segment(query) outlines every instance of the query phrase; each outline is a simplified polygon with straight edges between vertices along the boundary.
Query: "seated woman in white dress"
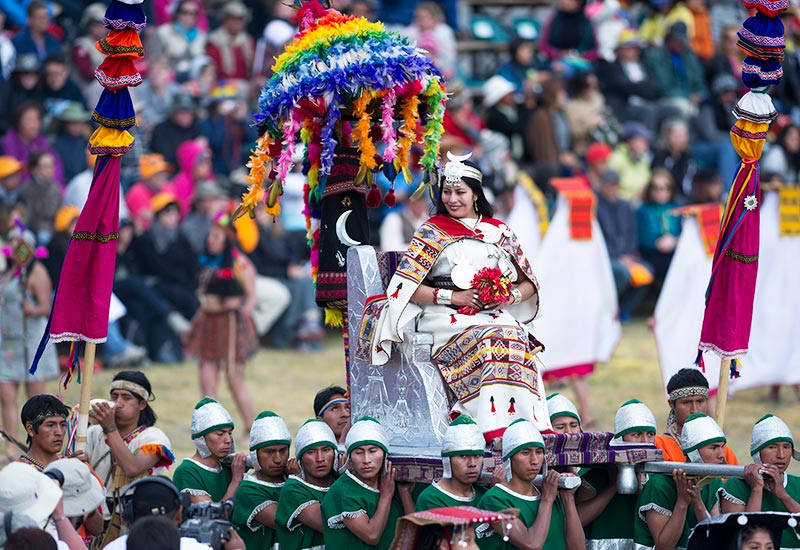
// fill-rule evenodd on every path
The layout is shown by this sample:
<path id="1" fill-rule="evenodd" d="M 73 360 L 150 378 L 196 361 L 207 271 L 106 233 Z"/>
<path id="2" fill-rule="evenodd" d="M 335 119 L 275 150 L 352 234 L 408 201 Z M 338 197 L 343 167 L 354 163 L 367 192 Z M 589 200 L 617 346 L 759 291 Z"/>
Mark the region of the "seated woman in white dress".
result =
<path id="1" fill-rule="evenodd" d="M 456 157 L 449 154 L 440 183 L 435 214 L 418 229 L 387 288 L 387 299 L 379 315 L 372 339 L 372 362 L 377 365 L 386 364 L 392 352 L 392 344 L 403 341 L 405 334 L 417 331 L 432 333 L 434 340 L 432 358 L 456 399 L 451 414 L 465 412 L 476 420 L 487 441 L 500 436 L 509 424 L 519 418 L 529 419 L 540 431 L 551 429 L 541 374 L 534 357 L 541 345 L 532 335 L 529 323 L 538 311 L 539 297 L 536 279 L 514 233 L 502 222 L 492 217 L 493 211 L 481 187 L 482 173 L 468 156 Z M 499 302 L 482 303 L 472 281 L 478 271 L 486 267 L 498 269 L 514 283 L 509 297 Z M 459 308 L 471 308 L 475 314 L 460 313 Z"/>

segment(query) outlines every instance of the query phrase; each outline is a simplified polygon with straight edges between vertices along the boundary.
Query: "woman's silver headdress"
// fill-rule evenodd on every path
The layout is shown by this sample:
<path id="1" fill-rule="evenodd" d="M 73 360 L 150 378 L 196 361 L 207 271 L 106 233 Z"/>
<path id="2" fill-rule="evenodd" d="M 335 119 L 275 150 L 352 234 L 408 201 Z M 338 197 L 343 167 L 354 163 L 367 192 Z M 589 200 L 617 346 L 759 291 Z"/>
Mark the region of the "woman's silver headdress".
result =
<path id="1" fill-rule="evenodd" d="M 462 183 L 462 178 L 466 177 L 474 179 L 482 184 L 482 175 L 481 171 L 471 166 L 464 164 L 463 161 L 470 159 L 472 155 L 472 152 L 465 155 L 454 155 L 449 151 L 447 152 L 448 162 L 444 165 L 443 174 L 445 179 L 443 187 L 459 187 Z"/>

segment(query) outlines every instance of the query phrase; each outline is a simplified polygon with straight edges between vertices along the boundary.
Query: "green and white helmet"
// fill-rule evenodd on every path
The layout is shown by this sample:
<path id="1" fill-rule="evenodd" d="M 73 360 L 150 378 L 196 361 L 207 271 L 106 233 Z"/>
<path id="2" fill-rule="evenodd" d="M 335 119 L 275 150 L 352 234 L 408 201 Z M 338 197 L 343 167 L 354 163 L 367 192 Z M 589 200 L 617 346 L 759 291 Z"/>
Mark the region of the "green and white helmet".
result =
<path id="1" fill-rule="evenodd" d="M 553 393 L 547 397 L 546 401 L 547 403 L 549 416 L 551 421 L 555 418 L 563 416 L 568 416 L 577 419 L 579 423 L 582 421 L 576 407 L 572 401 L 559 393 Z"/>
<path id="2" fill-rule="evenodd" d="M 502 457 L 506 472 L 506 480 L 510 481 L 512 476 L 510 459 L 513 455 L 522 450 L 537 447 L 545 449 L 544 439 L 541 434 L 531 422 L 525 419 L 518 419 L 511 423 L 505 431 L 502 438 Z"/>
<path id="3" fill-rule="evenodd" d="M 702 463 L 698 449 L 716 443 L 726 443 L 727 441 L 725 434 L 713 418 L 703 413 L 695 413 L 688 417 L 683 426 L 680 439 L 683 452 L 693 463 Z"/>
<path id="4" fill-rule="evenodd" d="M 205 397 L 196 404 L 192 414 L 191 431 L 192 438 L 194 442 L 199 455 L 203 458 L 208 458 L 211 454 L 205 440 L 205 436 L 214 431 L 226 428 L 234 429 L 234 423 L 232 417 L 224 407 L 215 400 L 209 397 Z M 233 453 L 233 441 L 231 451 Z"/>
<path id="5" fill-rule="evenodd" d="M 657 430 L 655 417 L 649 408 L 643 403 L 636 399 L 631 399 L 621 405 L 616 413 L 614 427 L 615 439 L 621 440 L 624 435 L 635 432 L 649 432 L 656 433 Z"/>
<path id="6" fill-rule="evenodd" d="M 789 442 L 792 446 L 792 454 L 795 460 L 800 460 L 800 451 L 797 450 L 791 431 L 786 423 L 778 417 L 771 414 L 767 414 L 757 421 L 753 427 L 751 439 L 750 450 L 752 458 L 755 463 L 761 464 L 760 451 L 770 445 L 781 442 Z"/>
<path id="7" fill-rule="evenodd" d="M 443 440 L 441 453 L 443 465 L 443 478 L 452 478 L 452 473 L 450 458 L 452 456 L 475 455 L 483 456 L 486 445 L 482 432 L 472 418 L 465 414 L 462 414 L 450 423 L 445 432 Z"/>
<path id="8" fill-rule="evenodd" d="M 260 470 L 260 465 L 257 458 L 257 452 L 260 448 L 272 445 L 291 445 L 291 436 L 288 428 L 282 418 L 272 411 L 263 411 L 256 418 L 252 425 L 250 433 L 249 446 L 250 456 L 253 467 L 256 471 Z"/>

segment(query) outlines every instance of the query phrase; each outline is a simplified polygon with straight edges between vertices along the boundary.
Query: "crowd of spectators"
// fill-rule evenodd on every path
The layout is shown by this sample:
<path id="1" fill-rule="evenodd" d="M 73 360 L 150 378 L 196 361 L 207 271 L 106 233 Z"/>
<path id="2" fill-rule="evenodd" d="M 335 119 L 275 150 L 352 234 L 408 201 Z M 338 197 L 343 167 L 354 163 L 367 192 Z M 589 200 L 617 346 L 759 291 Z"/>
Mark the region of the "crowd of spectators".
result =
<path id="1" fill-rule="evenodd" d="M 453 0 L 398 2 L 391 0 L 341 0 L 332 2 L 340 10 L 384 22 L 424 47 L 449 82 L 442 151 L 472 151 L 486 174 L 486 182 L 500 212 L 508 212 L 512 204 L 509 192 L 521 173 L 531 175 L 552 206 L 555 194 L 550 178 L 582 175 L 598 193 L 598 215 L 613 260 L 624 268 L 632 258 L 659 278 L 665 273 L 680 230 L 680 220 L 670 217 L 674 205 L 722 199 L 738 161 L 728 139 L 732 106 L 741 92 L 741 52 L 736 46 L 736 29 L 745 16 L 740 2 L 695 0 L 606 1 L 558 0 L 552 7 L 523 7 L 534 35 L 508 32 L 507 48 L 491 78 L 479 80 L 470 71 L 472 51 L 459 45 L 479 38 L 466 5 Z M 137 114 L 134 151 L 122 157 L 119 254 L 114 290 L 127 312 L 112 324 L 105 359 L 113 364 L 181 360 L 185 334 L 198 307 L 197 275 L 208 231 L 217 216 L 230 212 L 243 188 L 247 158 L 257 136 L 251 117 L 273 61 L 296 31 L 293 8 L 280 1 L 153 0 L 143 4 L 149 23 L 142 36 L 146 57 L 136 65 L 145 80 L 131 91 Z M 50 254 L 48 269 L 53 286 L 76 218 L 88 195 L 94 160 L 84 146 L 95 125 L 90 115 L 101 91 L 93 72 L 103 57 L 93 44 L 107 32 L 102 23 L 105 6 L 74 1 L 0 1 L 0 230 L 4 239 L 18 218 Z M 257 271 L 255 324 L 264 345 L 314 350 L 325 333 L 314 301 L 302 209 L 302 175 L 294 172 L 286 186 L 283 213 L 276 221 L 262 216 L 253 221 L 254 244 L 243 249 Z M 764 149 L 764 181 L 795 183 L 800 166 L 800 55 L 792 45 L 800 26 L 791 10 L 784 16 L 788 43 L 784 81 L 774 94 L 780 113 L 777 138 Z M 424 215 L 424 207 L 406 204 L 410 186 L 397 190 L 398 205 L 371 211 L 374 245 L 399 248 Z M 635 312 L 637 299 L 628 297 L 627 315 Z M 620 270 L 620 294 L 624 294 L 625 273 Z"/>

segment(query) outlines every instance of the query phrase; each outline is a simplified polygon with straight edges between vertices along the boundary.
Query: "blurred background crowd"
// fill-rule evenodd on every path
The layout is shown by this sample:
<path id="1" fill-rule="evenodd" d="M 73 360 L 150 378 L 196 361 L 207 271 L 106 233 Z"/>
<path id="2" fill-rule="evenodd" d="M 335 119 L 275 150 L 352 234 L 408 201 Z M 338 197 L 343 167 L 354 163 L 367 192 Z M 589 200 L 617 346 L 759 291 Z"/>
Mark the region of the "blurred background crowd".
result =
<path id="1" fill-rule="evenodd" d="M 680 217 L 671 213 L 681 204 L 723 201 L 738 164 L 727 133 L 735 120 L 730 112 L 741 92 L 742 53 L 736 46 L 736 33 L 746 15 L 739 0 L 695 0 L 515 2 L 511 0 L 333 0 L 336 9 L 382 22 L 412 39 L 430 55 L 449 82 L 443 151 L 472 152 L 486 174 L 484 183 L 501 218 L 513 208 L 514 187 L 522 177 L 532 177 L 551 211 L 556 195 L 551 178 L 582 176 L 597 193 L 597 214 L 612 263 L 640 262 L 663 280 L 680 232 Z M 114 292 L 122 305 L 112 324 L 102 358 L 114 367 L 149 361 L 173 362 L 182 360 L 186 333 L 199 306 L 198 274 L 213 261 L 207 236 L 212 225 L 224 223 L 246 185 L 246 161 L 258 134 L 251 124 L 261 89 L 269 77 L 272 63 L 296 30 L 293 8 L 278 0 L 152 0 L 144 3 L 149 23 L 142 35 L 146 56 L 137 66 L 145 81 L 131 90 L 138 120 L 135 149 L 123 157 L 120 239 Z M 107 34 L 102 22 L 106 6 L 78 1 L 0 0 L 0 238 L 6 243 L 21 220 L 31 247 L 47 249 L 47 278 L 29 277 L 28 292 L 52 293 L 75 222 L 88 193 L 94 160 L 85 148 L 93 128 L 92 111 L 101 91 L 93 72 L 103 58 L 94 43 Z M 314 301 L 302 201 L 303 175 L 295 171 L 288 179 L 280 217 L 257 216 L 254 235 L 238 235 L 238 244 L 256 273 L 250 310 L 262 345 L 314 351 L 325 333 Z M 762 181 L 770 185 L 796 184 L 800 167 L 800 56 L 793 42 L 800 33 L 800 20 L 792 9 L 784 14 L 787 42 L 784 79 L 773 96 L 780 113 L 762 161 Z M 428 216 L 426 201 L 407 202 L 421 175 L 411 185 L 396 187 L 397 205 L 372 210 L 373 244 L 389 250 L 404 248 L 415 228 Z M 650 315 L 653 299 L 628 306 L 621 315 Z M 20 267 L 4 258 L 4 282 Z M 4 304 L 0 326 L 14 313 Z"/>

